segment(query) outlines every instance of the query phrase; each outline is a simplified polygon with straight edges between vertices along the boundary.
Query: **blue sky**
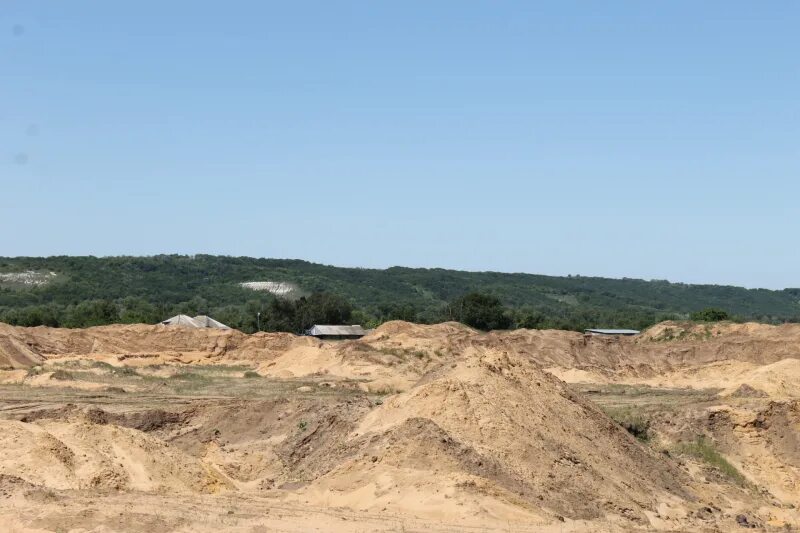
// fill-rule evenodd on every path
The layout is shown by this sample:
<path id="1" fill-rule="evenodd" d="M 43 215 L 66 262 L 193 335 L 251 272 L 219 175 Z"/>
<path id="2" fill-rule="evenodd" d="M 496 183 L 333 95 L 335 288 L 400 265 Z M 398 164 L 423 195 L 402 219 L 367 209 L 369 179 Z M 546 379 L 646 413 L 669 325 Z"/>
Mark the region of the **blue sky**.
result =
<path id="1" fill-rule="evenodd" d="M 0 8 L 0 255 L 205 253 L 298 258 L 345 266 L 382 267 L 397 265 L 521 272 L 650 278 L 775 288 L 800 287 L 800 2 L 488 2 L 466 1 L 118 2 L 5 0 Z"/>

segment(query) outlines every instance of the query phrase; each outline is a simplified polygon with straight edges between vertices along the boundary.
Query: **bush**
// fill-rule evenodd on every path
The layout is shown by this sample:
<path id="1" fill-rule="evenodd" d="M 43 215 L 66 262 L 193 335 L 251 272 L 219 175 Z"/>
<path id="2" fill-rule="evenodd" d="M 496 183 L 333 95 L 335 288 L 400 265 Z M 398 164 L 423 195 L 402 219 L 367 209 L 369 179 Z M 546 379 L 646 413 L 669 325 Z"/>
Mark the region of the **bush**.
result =
<path id="1" fill-rule="evenodd" d="M 605 411 L 610 417 L 632 435 L 642 442 L 646 442 L 651 438 L 649 433 L 650 423 L 648 419 L 641 413 L 629 408 L 610 408 Z"/>
<path id="2" fill-rule="evenodd" d="M 201 382 L 208 381 L 208 378 L 204 375 L 195 372 L 182 371 L 172 375 L 168 379 L 179 381 L 196 382 Z"/>
<path id="3" fill-rule="evenodd" d="M 122 366 L 124 367 L 112 367 L 111 373 L 116 376 L 123 377 L 138 377 L 139 375 L 135 369 L 128 367 Z"/>
<path id="4" fill-rule="evenodd" d="M 690 319 L 694 321 L 711 322 L 717 322 L 731 319 L 730 314 L 724 310 L 716 308 L 706 308 L 702 310 L 694 312 L 690 314 Z"/>
<path id="5" fill-rule="evenodd" d="M 451 315 L 458 321 L 473 328 L 486 331 L 504 329 L 508 329 L 512 323 L 507 311 L 498 298 L 489 294 L 471 293 L 453 301 L 450 306 Z"/>
<path id="6" fill-rule="evenodd" d="M 746 485 L 746 478 L 722 455 L 718 452 L 711 441 L 702 436 L 698 436 L 694 442 L 684 443 L 680 443 L 675 449 L 676 453 L 690 456 L 702 460 L 718 470 L 726 476 L 742 486 Z"/>
<path id="7" fill-rule="evenodd" d="M 257 378 L 262 377 L 258 373 L 254 371 L 249 370 L 244 372 L 243 377 L 246 378 Z"/>
<path id="8" fill-rule="evenodd" d="M 50 378 L 50 379 L 63 380 L 73 380 L 74 376 L 68 371 L 61 369 L 57 369 L 59 370 L 54 371 Z"/>

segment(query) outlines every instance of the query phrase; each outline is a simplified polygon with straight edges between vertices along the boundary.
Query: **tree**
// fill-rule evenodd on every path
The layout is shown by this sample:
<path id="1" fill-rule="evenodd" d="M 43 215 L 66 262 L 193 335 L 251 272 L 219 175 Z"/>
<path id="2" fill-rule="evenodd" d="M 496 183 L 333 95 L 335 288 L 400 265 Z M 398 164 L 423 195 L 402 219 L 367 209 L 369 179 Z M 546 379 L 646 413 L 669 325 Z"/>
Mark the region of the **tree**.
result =
<path id="1" fill-rule="evenodd" d="M 123 299 L 120 303 L 119 320 L 123 323 L 155 323 L 162 319 L 159 312 L 156 307 L 142 298 L 138 297 L 129 297 Z"/>
<path id="2" fill-rule="evenodd" d="M 66 309 L 66 318 L 61 325 L 67 327 L 87 327 L 103 325 L 119 322 L 120 319 L 118 306 L 113 302 L 108 300 L 91 300 L 82 302 Z"/>
<path id="3" fill-rule="evenodd" d="M 536 329 L 542 329 L 546 322 L 547 318 L 544 313 L 533 310 L 526 310 L 517 313 L 515 322 L 517 328 Z"/>
<path id="4" fill-rule="evenodd" d="M 716 322 L 719 321 L 730 320 L 731 317 L 727 311 L 721 309 L 708 307 L 702 310 L 694 312 L 690 314 L 690 319 L 694 321 Z"/>
<path id="5" fill-rule="evenodd" d="M 262 330 L 272 331 L 298 332 L 298 326 L 296 320 L 296 307 L 295 302 L 283 299 L 275 298 L 268 304 L 266 312 L 262 314 L 261 323 Z"/>
<path id="6" fill-rule="evenodd" d="M 380 305 L 378 310 L 381 318 L 383 321 L 396 320 L 401 320 L 409 322 L 417 322 L 418 313 L 414 306 L 407 304 L 401 304 L 392 303 Z"/>
<path id="7" fill-rule="evenodd" d="M 508 329 L 512 322 L 506 309 L 498 298 L 492 295 L 473 292 L 453 301 L 450 306 L 451 316 L 460 322 L 474 328 L 486 331 L 498 329 Z"/>
<path id="8" fill-rule="evenodd" d="M 353 309 L 352 305 L 344 298 L 338 295 L 330 293 L 313 293 L 309 298 L 300 298 L 296 303 L 296 322 L 298 326 L 298 333 L 303 331 L 316 324 L 344 325 L 348 323 L 351 317 Z"/>

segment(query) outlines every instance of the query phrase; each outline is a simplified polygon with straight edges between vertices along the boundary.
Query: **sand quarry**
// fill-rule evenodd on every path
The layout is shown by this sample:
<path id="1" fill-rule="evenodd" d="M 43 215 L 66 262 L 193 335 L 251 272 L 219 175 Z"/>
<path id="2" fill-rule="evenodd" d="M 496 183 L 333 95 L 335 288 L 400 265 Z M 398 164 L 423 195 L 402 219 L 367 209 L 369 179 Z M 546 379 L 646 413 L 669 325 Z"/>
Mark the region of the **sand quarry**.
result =
<path id="1" fill-rule="evenodd" d="M 390 321 L 358 341 L 324 341 L 290 335 L 142 325 L 118 325 L 78 330 L 0 326 L 0 528 L 4 531 L 245 531 L 685 531 L 790 530 L 800 527 L 800 325 L 718 324 L 661 323 L 635 338 L 588 338 L 573 332 L 525 330 L 483 333 L 452 323 L 429 326 Z"/>

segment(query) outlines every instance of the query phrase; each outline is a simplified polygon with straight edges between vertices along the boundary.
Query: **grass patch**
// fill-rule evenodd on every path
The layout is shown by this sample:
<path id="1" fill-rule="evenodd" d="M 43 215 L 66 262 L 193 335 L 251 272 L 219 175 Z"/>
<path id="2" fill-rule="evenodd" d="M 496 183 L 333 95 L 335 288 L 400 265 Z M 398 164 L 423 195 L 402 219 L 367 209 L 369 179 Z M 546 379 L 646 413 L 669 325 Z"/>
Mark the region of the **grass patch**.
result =
<path id="1" fill-rule="evenodd" d="M 604 410 L 610 417 L 632 435 L 642 442 L 646 442 L 650 440 L 650 423 L 649 419 L 636 409 L 629 407 L 609 407 Z"/>
<path id="2" fill-rule="evenodd" d="M 741 486 L 745 486 L 747 482 L 746 478 L 721 454 L 716 449 L 713 442 L 703 436 L 699 436 L 694 442 L 682 442 L 675 447 L 675 452 L 679 454 L 686 455 L 699 459 L 710 465 Z"/>
<path id="3" fill-rule="evenodd" d="M 176 394 L 193 393 L 204 390 L 215 389 L 212 385 L 214 384 L 214 380 L 207 376 L 200 373 L 186 370 L 183 370 L 170 376 L 168 380 L 173 390 Z M 218 393 L 220 391 L 214 391 Z"/>
<path id="4" fill-rule="evenodd" d="M 181 372 L 171 375 L 168 379 L 180 381 L 201 382 L 207 381 L 210 379 L 208 377 L 199 373 L 184 371 L 186 372 Z"/>
<path id="5" fill-rule="evenodd" d="M 130 367 L 122 366 L 124 367 L 114 367 L 112 366 L 109 372 L 115 376 L 122 377 L 139 377 L 140 375 L 136 370 Z"/>
<path id="6" fill-rule="evenodd" d="M 376 350 L 380 353 L 393 356 L 405 361 L 412 357 L 419 359 L 429 359 L 430 355 L 425 351 L 417 349 L 407 348 L 399 348 L 381 347 Z"/>
<path id="7" fill-rule="evenodd" d="M 73 374 L 63 369 L 59 369 L 54 371 L 50 377 L 50 379 L 62 380 L 63 381 L 74 380 Z"/>
<path id="8" fill-rule="evenodd" d="M 226 365 L 218 364 L 216 365 L 203 365 L 199 367 L 205 371 L 212 372 L 229 372 L 231 373 L 247 371 L 250 367 L 243 365 Z"/>

